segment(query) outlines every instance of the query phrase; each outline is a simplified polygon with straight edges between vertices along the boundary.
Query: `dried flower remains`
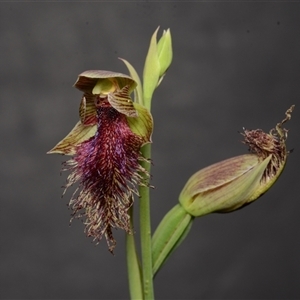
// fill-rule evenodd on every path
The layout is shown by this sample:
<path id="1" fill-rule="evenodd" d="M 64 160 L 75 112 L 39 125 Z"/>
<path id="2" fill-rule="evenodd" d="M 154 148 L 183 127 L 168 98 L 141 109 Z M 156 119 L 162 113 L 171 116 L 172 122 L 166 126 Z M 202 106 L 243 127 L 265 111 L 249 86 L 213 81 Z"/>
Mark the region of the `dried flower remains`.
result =
<path id="1" fill-rule="evenodd" d="M 222 213 L 229 212 L 239 209 L 251 203 L 265 193 L 275 182 L 283 171 L 289 153 L 286 149 L 286 142 L 288 130 L 282 127 L 284 123 L 290 120 L 294 105 L 286 111 L 286 116 L 283 121 L 277 124 L 275 128 L 268 133 L 263 132 L 261 129 L 253 130 L 245 130 L 242 134 L 244 137 L 244 143 L 248 145 L 251 154 L 246 154 L 234 157 L 217 163 L 207 167 L 197 172 L 188 180 L 179 197 L 179 201 L 184 209 L 192 216 L 197 217 L 211 213 L 216 212 Z"/>

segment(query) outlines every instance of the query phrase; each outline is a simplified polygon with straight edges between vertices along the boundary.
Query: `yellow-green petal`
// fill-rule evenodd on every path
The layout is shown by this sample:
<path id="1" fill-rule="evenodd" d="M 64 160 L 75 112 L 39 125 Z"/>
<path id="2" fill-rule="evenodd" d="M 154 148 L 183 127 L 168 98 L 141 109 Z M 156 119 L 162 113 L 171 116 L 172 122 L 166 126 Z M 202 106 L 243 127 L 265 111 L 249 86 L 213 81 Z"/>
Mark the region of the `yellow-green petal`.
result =
<path id="1" fill-rule="evenodd" d="M 93 136 L 95 135 L 97 129 L 97 125 L 91 126 L 85 126 L 79 121 L 67 136 L 61 141 L 53 148 L 49 151 L 46 153 L 51 154 L 56 153 L 68 155 L 74 155 L 76 152 L 76 146 L 81 143 L 87 140 Z"/>
<path id="2" fill-rule="evenodd" d="M 107 93 L 113 92 L 118 88 L 117 86 L 117 82 L 112 78 L 106 78 L 104 79 L 98 79 L 92 91 L 92 94 L 109 94 Z"/>

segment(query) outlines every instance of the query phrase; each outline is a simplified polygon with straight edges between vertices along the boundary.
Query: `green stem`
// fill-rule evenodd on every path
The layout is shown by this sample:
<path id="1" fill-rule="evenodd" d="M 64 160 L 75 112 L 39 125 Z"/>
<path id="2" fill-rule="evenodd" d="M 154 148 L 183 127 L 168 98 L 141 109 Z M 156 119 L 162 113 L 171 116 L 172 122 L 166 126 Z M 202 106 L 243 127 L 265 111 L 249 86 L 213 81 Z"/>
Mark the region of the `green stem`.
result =
<path id="1" fill-rule="evenodd" d="M 141 250 L 143 279 L 144 300 L 154 299 L 153 279 L 152 266 L 152 256 L 151 233 L 150 206 L 150 195 L 149 186 L 140 186 L 139 191 L 141 199 L 140 200 L 140 223 L 141 245 Z M 147 159 L 151 159 L 151 144 L 147 144 L 141 149 L 143 156 Z M 141 162 L 141 165 L 150 173 L 151 166 L 149 162 Z"/>
<path id="2" fill-rule="evenodd" d="M 128 273 L 129 287 L 130 295 L 131 299 L 143 299 L 143 292 L 141 274 L 140 266 L 139 261 L 136 250 L 135 242 L 134 238 L 134 234 L 130 234 L 126 234 L 126 239 L 127 261 L 127 267 Z M 131 229 L 133 232 L 133 207 L 131 207 L 129 211 L 130 219 L 130 223 Z"/>

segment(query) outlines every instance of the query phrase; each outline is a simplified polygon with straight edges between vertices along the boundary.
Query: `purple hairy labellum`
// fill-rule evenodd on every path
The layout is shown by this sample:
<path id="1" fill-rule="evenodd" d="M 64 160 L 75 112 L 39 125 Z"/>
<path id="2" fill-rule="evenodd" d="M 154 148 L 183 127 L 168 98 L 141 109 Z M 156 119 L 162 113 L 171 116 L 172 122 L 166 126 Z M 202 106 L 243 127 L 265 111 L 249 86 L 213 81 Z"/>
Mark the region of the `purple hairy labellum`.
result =
<path id="1" fill-rule="evenodd" d="M 130 221 L 128 210 L 133 203 L 134 194 L 138 195 L 138 186 L 147 184 L 144 179 L 150 177 L 139 161 L 147 159 L 141 156 L 140 148 L 145 144 L 151 142 L 152 125 L 152 118 L 149 112 L 143 107 L 132 101 L 129 95 L 135 85 L 134 81 L 127 75 L 105 71 L 86 71 L 80 75 L 74 86 L 84 91 L 80 107 L 80 121 L 65 139 L 58 143 L 49 153 L 57 153 L 68 154 L 74 156 L 66 162 L 64 170 L 68 170 L 72 173 L 68 176 L 66 188 L 76 183 L 80 183 L 69 204 L 74 218 L 80 218 L 84 220 L 86 234 L 98 242 L 105 235 L 110 252 L 113 252 L 116 243 L 111 229 L 116 228 L 122 229 L 131 234 Z"/>

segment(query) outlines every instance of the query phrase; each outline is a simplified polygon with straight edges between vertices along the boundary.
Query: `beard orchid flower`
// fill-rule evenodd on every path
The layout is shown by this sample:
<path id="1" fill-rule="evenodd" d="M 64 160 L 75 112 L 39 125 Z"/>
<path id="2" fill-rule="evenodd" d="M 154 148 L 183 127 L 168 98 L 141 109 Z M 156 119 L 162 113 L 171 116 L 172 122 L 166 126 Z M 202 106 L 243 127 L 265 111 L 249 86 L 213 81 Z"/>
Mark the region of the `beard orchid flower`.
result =
<path id="1" fill-rule="evenodd" d="M 153 126 L 153 120 L 149 111 L 143 106 L 133 101 L 130 96 L 137 84 L 132 78 L 124 74 L 100 70 L 90 70 L 80 74 L 74 86 L 83 92 L 79 110 L 79 121 L 67 136 L 47 153 L 57 153 L 73 156 L 65 164 L 64 170 L 70 171 L 67 181 L 66 189 L 75 183 L 79 184 L 69 203 L 74 218 L 83 218 L 86 234 L 98 242 L 105 235 L 110 252 L 113 252 L 116 242 L 113 236 L 112 229 L 122 229 L 131 234 L 130 219 L 128 210 L 133 203 L 134 194 L 138 195 L 138 186 L 146 184 L 142 178 L 149 178 L 149 174 L 140 164 L 140 160 L 146 160 L 139 151 L 143 145 L 151 142 L 151 137 Z"/>

